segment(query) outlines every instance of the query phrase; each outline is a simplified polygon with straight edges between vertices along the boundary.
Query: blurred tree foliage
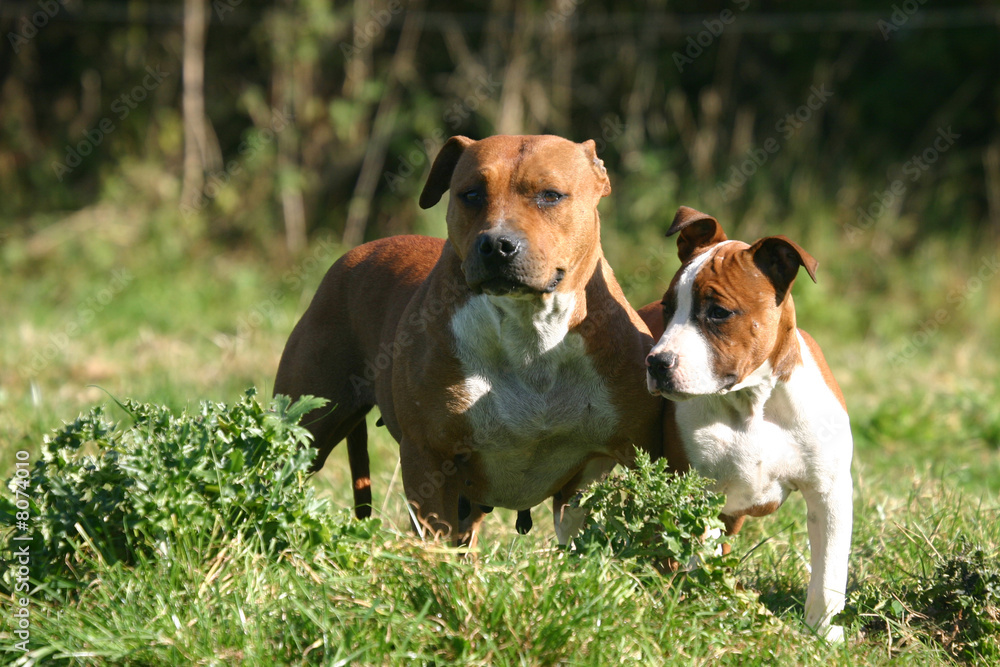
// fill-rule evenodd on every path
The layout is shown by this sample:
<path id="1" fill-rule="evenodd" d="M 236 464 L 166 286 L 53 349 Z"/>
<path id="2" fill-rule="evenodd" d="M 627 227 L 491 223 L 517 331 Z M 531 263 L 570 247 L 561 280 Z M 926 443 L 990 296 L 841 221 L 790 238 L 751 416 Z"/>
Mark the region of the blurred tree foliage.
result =
<path id="1" fill-rule="evenodd" d="M 846 225 L 884 208 L 916 217 L 915 235 L 961 228 L 1000 231 L 1000 10 L 989 0 L 970 0 L 959 6 L 913 0 L 781 1 L 737 0 L 493 0 L 481 4 L 437 1 L 203 0 L 209 19 L 204 56 L 207 136 L 201 155 L 206 173 L 202 198 L 182 210 L 180 199 L 184 154 L 182 65 L 184 2 L 177 0 L 3 0 L 0 17 L 0 233 L 28 233 L 38 218 L 106 201 L 174 207 L 185 228 L 223 240 L 273 237 L 299 208 L 309 234 L 327 230 L 352 242 L 416 228 L 416 197 L 432 156 L 448 136 L 549 132 L 580 140 L 594 137 L 613 176 L 615 193 L 607 205 L 619 228 L 637 234 L 650 223 L 663 224 L 680 202 L 731 215 L 786 212 L 798 197 L 821 197 L 836 203 Z"/>

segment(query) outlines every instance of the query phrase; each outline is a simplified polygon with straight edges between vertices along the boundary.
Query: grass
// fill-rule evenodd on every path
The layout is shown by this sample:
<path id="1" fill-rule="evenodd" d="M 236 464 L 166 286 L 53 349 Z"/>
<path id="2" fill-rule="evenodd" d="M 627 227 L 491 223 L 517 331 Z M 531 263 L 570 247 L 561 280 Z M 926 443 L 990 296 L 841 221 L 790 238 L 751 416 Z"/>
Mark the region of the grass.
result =
<path id="1" fill-rule="evenodd" d="M 884 221 L 861 238 L 847 239 L 832 210 L 804 208 L 779 216 L 757 216 L 735 225 L 718 215 L 733 238 L 784 232 L 820 259 L 819 283 L 800 280 L 794 289 L 800 324 L 818 339 L 847 397 L 855 435 L 855 517 L 845 646 L 828 646 L 812 638 L 801 623 L 808 561 L 804 503 L 795 495 L 776 515 L 748 522 L 735 547 L 740 591 L 699 593 L 656 572 L 601 553 L 583 559 L 555 548 L 549 508 L 536 508 L 533 533 L 516 537 L 513 512 L 499 510 L 488 518 L 481 548 L 472 558 L 420 543 L 409 533 L 396 466 L 397 445 L 369 419 L 378 529 L 371 538 L 346 537 L 352 558 L 292 542 L 279 553 L 264 553 L 241 533 L 211 546 L 192 538 L 167 555 L 153 551 L 134 563 L 111 563 L 86 550 L 74 556 L 88 574 L 67 590 L 45 583 L 32 595 L 30 656 L 13 651 L 13 618 L 4 611 L 0 662 L 144 664 L 616 664 L 937 664 L 966 661 L 988 663 L 1000 642 L 987 624 L 982 646 L 969 653 L 970 619 L 998 613 L 987 592 L 963 596 L 963 588 L 990 581 L 1000 558 L 1000 372 L 1000 310 L 994 277 L 970 283 L 995 246 L 960 237 L 934 237 L 907 249 L 906 225 Z M 339 249 L 319 243 L 304 257 L 288 258 L 273 243 L 232 252 L 172 233 L 167 215 L 147 210 L 149 222 L 119 237 L 124 221 L 115 213 L 98 230 L 74 219 L 5 242 L 0 254 L 6 296 L 0 330 L 0 475 L 9 476 L 22 449 L 35 461 L 44 435 L 99 402 L 122 418 L 109 395 L 193 410 L 201 400 L 234 402 L 253 384 L 267 397 L 284 341 Z M 656 299 L 676 268 L 673 241 L 661 239 L 662 230 L 615 233 L 615 220 L 605 219 L 605 247 L 634 306 Z M 350 487 L 344 448 L 338 448 L 310 483 L 336 509 L 350 506 Z M 960 577 L 963 562 L 979 577 Z"/>

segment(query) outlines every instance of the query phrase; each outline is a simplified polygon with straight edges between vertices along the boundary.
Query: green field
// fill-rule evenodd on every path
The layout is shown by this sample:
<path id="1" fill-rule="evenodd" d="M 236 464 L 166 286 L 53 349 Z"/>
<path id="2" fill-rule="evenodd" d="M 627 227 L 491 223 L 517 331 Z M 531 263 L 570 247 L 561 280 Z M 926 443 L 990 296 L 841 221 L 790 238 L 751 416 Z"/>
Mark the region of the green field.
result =
<path id="1" fill-rule="evenodd" d="M 488 518 L 477 556 L 463 557 L 448 549 L 420 544 L 408 531 L 394 442 L 370 420 L 376 515 L 383 525 L 372 537 L 342 538 L 345 550 L 314 551 L 292 544 L 278 557 L 264 556 L 241 538 L 174 544 L 169 556 L 155 552 L 131 564 L 97 561 L 82 545 L 80 578 L 61 589 L 45 585 L 31 596 L 30 653 L 15 651 L 9 581 L 4 586 L 1 662 L 160 664 L 717 664 L 946 664 L 954 660 L 997 664 L 1000 656 L 1000 310 L 996 243 L 964 234 L 913 241 L 910 221 L 886 217 L 869 229 L 847 231 L 829 205 L 721 221 L 734 238 L 786 233 L 819 259 L 818 284 L 801 277 L 794 290 L 800 326 L 815 336 L 845 393 L 855 433 L 855 523 L 849 585 L 846 645 L 830 647 L 810 636 L 801 622 L 808 561 L 804 503 L 796 496 L 773 516 L 749 522 L 735 545 L 737 589 L 699 591 L 607 555 L 579 558 L 556 549 L 548 507 L 535 509 L 535 529 L 525 538 L 515 535 L 513 512 L 499 510 Z M 301 256 L 288 257 L 278 240 L 232 250 L 182 226 L 170 211 L 106 204 L 57 221 L 41 220 L 0 247 L 4 292 L 0 339 L 0 474 L 9 477 L 22 450 L 35 461 L 45 434 L 101 403 L 116 420 L 125 417 L 111 397 L 195 410 L 201 400 L 236 403 L 250 385 L 267 399 L 284 341 L 341 247 L 318 237 Z M 662 238 L 674 209 L 652 214 L 643 234 L 618 227 L 613 208 L 603 219 L 605 251 L 634 307 L 658 298 L 677 266 L 673 241 Z M 339 447 L 311 484 L 338 509 L 351 503 L 345 451 Z M 443 206 L 420 218 L 428 234 L 443 235 Z"/>

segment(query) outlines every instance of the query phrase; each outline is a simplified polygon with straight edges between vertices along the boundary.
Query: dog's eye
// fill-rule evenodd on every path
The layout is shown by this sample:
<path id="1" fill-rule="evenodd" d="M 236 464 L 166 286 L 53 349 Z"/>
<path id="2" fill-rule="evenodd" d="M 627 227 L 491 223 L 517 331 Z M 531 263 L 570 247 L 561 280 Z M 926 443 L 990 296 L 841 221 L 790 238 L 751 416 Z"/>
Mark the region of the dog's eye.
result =
<path id="1" fill-rule="evenodd" d="M 706 313 L 706 317 L 711 320 L 718 322 L 724 321 L 732 316 L 734 312 L 722 307 L 717 304 L 712 304 L 708 309 Z"/>
<path id="2" fill-rule="evenodd" d="M 566 197 L 566 195 L 554 190 L 546 190 L 539 195 L 539 203 L 543 205 L 552 205 L 556 204 Z"/>
<path id="3" fill-rule="evenodd" d="M 482 192 L 478 189 L 471 189 L 461 194 L 460 197 L 464 202 L 470 205 L 477 206 L 481 204 L 484 198 Z"/>

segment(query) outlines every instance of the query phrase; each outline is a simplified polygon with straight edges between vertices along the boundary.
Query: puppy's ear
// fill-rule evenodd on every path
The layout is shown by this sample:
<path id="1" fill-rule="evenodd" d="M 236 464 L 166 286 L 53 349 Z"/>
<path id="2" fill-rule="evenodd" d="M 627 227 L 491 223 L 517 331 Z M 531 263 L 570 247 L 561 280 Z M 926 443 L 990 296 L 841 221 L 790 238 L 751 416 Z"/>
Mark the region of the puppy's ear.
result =
<path id="1" fill-rule="evenodd" d="M 680 232 L 677 242 L 678 248 L 678 255 L 682 263 L 687 261 L 697 250 L 727 240 L 727 237 L 717 220 L 713 217 L 689 207 L 680 206 L 671 225 L 666 234 L 667 237 Z"/>
<path id="2" fill-rule="evenodd" d="M 464 136 L 452 136 L 441 149 L 435 159 L 419 199 L 420 208 L 427 209 L 435 205 L 449 188 L 452 175 L 458 161 L 465 149 L 475 141 Z"/>
<path id="3" fill-rule="evenodd" d="M 599 158 L 596 153 L 596 144 L 594 140 L 590 139 L 585 141 L 580 144 L 582 146 L 587 157 L 593 167 L 599 183 L 599 187 L 602 187 L 602 197 L 610 195 L 612 190 L 606 168 L 602 159 Z"/>
<path id="4" fill-rule="evenodd" d="M 816 281 L 815 273 L 818 263 L 810 254 L 785 236 L 773 236 L 758 240 L 748 251 L 752 255 L 754 263 L 771 282 L 776 290 L 776 304 L 783 302 L 794 281 L 800 266 L 804 267 L 812 280 Z"/>

